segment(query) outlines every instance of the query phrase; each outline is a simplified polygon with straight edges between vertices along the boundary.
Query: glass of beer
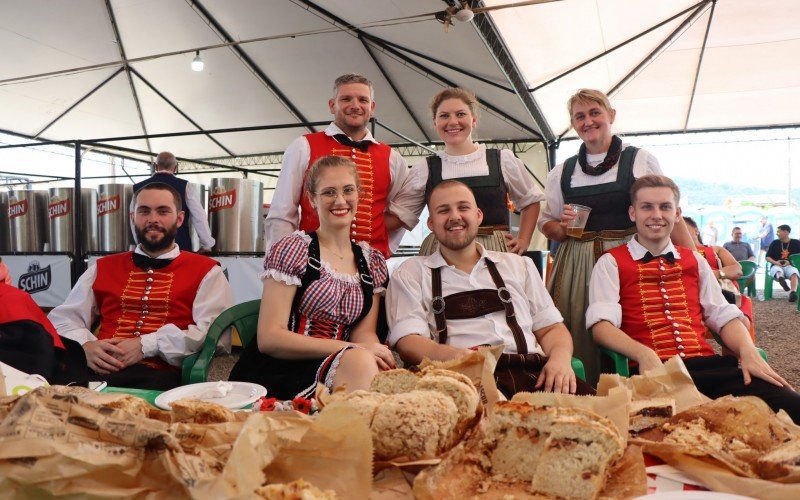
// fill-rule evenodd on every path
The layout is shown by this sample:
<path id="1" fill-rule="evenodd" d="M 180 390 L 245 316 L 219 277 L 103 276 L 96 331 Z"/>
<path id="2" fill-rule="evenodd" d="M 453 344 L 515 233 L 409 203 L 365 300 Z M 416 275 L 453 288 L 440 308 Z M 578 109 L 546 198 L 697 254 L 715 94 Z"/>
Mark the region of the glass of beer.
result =
<path id="1" fill-rule="evenodd" d="M 591 207 L 578 204 L 570 204 L 575 215 L 575 217 L 567 223 L 566 233 L 568 237 L 579 238 L 583 235 L 584 229 L 588 220 L 589 215 L 591 211 Z"/>

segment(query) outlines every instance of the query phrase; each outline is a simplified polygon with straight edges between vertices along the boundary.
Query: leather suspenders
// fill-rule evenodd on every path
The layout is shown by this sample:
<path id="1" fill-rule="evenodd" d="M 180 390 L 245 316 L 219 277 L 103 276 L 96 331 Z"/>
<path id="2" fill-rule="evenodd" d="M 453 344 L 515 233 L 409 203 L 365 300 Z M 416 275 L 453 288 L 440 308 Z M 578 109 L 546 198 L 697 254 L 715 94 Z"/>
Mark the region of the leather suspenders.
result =
<path id="1" fill-rule="evenodd" d="M 431 269 L 432 277 L 432 309 L 435 321 L 437 341 L 441 344 L 445 344 L 447 339 L 447 318 L 454 319 L 467 319 L 477 317 L 504 309 L 506 321 L 513 334 L 518 354 L 524 355 L 528 353 L 527 344 L 524 334 L 517 321 L 510 292 L 507 288 L 494 263 L 489 258 L 483 258 L 497 290 L 484 289 L 461 292 L 443 297 L 442 292 L 441 268 Z"/>

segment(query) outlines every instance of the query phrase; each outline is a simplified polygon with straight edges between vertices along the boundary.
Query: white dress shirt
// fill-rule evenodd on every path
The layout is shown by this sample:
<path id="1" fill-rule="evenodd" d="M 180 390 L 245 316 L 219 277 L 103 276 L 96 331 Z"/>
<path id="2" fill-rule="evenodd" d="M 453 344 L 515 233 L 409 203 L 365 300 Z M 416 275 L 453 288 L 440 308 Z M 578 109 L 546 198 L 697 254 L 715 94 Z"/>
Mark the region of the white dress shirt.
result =
<path id="1" fill-rule="evenodd" d="M 180 366 L 185 357 L 201 349 L 209 327 L 219 314 L 233 305 L 232 292 L 220 266 L 215 265 L 201 281 L 193 304 L 192 313 L 195 323 L 182 330 L 172 323 L 166 324 L 153 333 L 140 335 L 144 358 L 158 356 L 173 366 Z M 82 344 L 99 339 L 89 330 L 100 314 L 92 288 L 97 274 L 97 267 L 94 263 L 81 276 L 63 304 L 55 308 L 49 313 L 48 317 L 60 335 Z M 180 250 L 176 244 L 172 250 L 159 256 L 160 259 L 174 259 L 180 254 Z M 138 245 L 134 252 L 146 255 Z"/>
<path id="2" fill-rule="evenodd" d="M 215 239 L 212 237 L 205 208 L 203 206 L 196 191 L 191 185 L 187 185 L 186 190 L 185 202 L 190 213 L 190 221 L 184 221 L 184 225 L 190 222 L 198 236 L 201 248 L 211 249 L 215 244 Z M 133 222 L 132 220 L 130 224 L 133 237 L 134 243 L 138 245 L 138 240 Z M 135 197 L 131 202 L 129 211 L 134 214 L 135 208 Z M 172 175 L 166 171 L 159 175 Z"/>
<path id="3" fill-rule="evenodd" d="M 546 205 L 542 211 L 537 226 L 541 232 L 545 222 L 554 221 L 560 222 L 563 211 L 564 203 L 561 181 L 564 167 L 564 162 L 548 173 L 545 189 Z M 618 164 L 601 175 L 593 176 L 584 173 L 579 164 L 576 164 L 570 183 L 571 188 L 611 183 L 616 180 L 618 172 Z M 645 150 L 639 149 L 634 159 L 632 171 L 633 177 L 637 179 L 645 175 L 651 174 L 664 175 L 656 158 Z M 587 163 L 593 167 L 598 165 L 605 159 L 606 153 L 599 154 L 587 154 Z M 622 149 L 624 150 L 629 144 L 623 142 Z"/>
<path id="4" fill-rule="evenodd" d="M 500 166 L 509 197 L 519 211 L 534 203 L 540 202 L 545 199 L 545 195 L 534 182 L 532 177 L 527 171 L 523 162 L 509 150 L 503 148 L 500 152 Z M 489 168 L 486 156 L 486 145 L 480 144 L 477 151 L 466 155 L 450 155 L 443 151 L 436 154 L 442 159 L 442 180 L 489 175 Z M 404 192 L 400 201 L 405 206 L 409 207 L 416 216 L 414 226 L 418 223 L 420 214 L 425 206 L 425 190 L 429 175 L 427 159 L 423 159 L 411 168 L 408 180 L 411 188 Z"/>
<path id="5" fill-rule="evenodd" d="M 386 299 L 388 320 L 390 331 L 388 342 L 393 346 L 402 338 L 408 335 L 417 334 L 434 339 L 435 321 L 431 306 L 432 300 L 431 269 L 441 267 L 443 296 L 475 289 L 497 289 L 487 268 L 484 258 L 492 259 L 511 294 L 516 318 L 526 338 L 529 353 L 544 353 L 532 332 L 563 321 L 562 317 L 546 290 L 532 259 L 514 254 L 489 251 L 477 244 L 482 257 L 469 274 L 447 264 L 438 250 L 430 256 L 413 257 L 402 264 L 395 270 L 389 282 Z M 478 345 L 504 345 L 505 353 L 517 353 L 516 344 L 503 310 L 475 318 L 458 320 L 447 320 L 448 333 L 447 344 L 466 349 Z"/>
<path id="6" fill-rule="evenodd" d="M 619 328 L 622 322 L 622 309 L 620 303 L 620 287 L 618 263 L 611 254 L 604 254 L 595 265 L 589 285 L 589 306 L 586 313 L 587 330 L 600 321 L 605 320 Z M 744 321 L 745 316 L 735 305 L 728 303 L 722 294 L 721 289 L 710 267 L 703 257 L 697 257 L 699 269 L 699 296 L 704 322 L 713 331 L 719 333 L 724 325 L 734 319 L 738 318 Z M 627 248 L 634 260 L 641 260 L 648 251 L 634 237 L 627 244 Z M 672 251 L 677 261 L 682 257 L 670 241 L 659 255 Z"/>
<path id="7" fill-rule="evenodd" d="M 305 136 L 301 136 L 292 141 L 284 153 L 283 160 L 265 225 L 265 242 L 267 253 L 275 242 L 299 228 L 299 210 L 305 173 L 308 167 L 311 153 L 309 143 Z M 407 182 L 408 168 L 402 156 L 394 150 L 391 150 L 389 161 L 391 183 L 387 197 L 385 211 L 396 215 L 407 228 L 414 228 L 417 218 L 410 209 L 397 201 L 404 190 L 411 189 Z M 401 228 L 389 234 L 389 245 L 392 252 L 398 248 L 405 230 Z M 345 133 L 332 122 L 323 133 L 332 136 Z M 368 129 L 363 139 L 379 144 Z"/>

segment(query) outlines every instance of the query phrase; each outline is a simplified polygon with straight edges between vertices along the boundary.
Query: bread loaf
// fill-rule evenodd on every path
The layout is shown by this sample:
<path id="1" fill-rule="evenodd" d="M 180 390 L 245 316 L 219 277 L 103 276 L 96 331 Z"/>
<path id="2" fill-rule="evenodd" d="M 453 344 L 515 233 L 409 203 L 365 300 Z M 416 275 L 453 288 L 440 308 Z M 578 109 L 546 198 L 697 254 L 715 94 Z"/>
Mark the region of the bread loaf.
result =
<path id="1" fill-rule="evenodd" d="M 598 497 L 606 481 L 611 464 L 623 455 L 624 442 L 617 429 L 606 419 L 588 411 L 577 409 L 533 406 L 517 402 L 499 402 L 489 417 L 482 432 L 472 436 L 456 448 L 436 467 L 423 471 L 415 480 L 414 491 L 418 498 L 455 498 L 474 497 L 501 498 L 505 496 L 524 497 L 532 495 L 572 499 L 592 499 Z"/>
<path id="2" fill-rule="evenodd" d="M 269 500 L 335 500 L 337 497 L 334 491 L 330 490 L 322 490 L 302 479 L 298 479 L 290 483 L 273 484 L 262 486 L 255 490 L 254 495 L 259 498 L 263 498 Z"/>
<path id="3" fill-rule="evenodd" d="M 458 420 L 458 411 L 455 404 L 451 398 L 439 392 L 418 390 L 407 393 L 393 395 L 377 408 L 373 418 L 371 427 L 375 456 L 376 460 L 385 460 L 403 457 L 413 460 L 435 457 L 449 445 Z"/>

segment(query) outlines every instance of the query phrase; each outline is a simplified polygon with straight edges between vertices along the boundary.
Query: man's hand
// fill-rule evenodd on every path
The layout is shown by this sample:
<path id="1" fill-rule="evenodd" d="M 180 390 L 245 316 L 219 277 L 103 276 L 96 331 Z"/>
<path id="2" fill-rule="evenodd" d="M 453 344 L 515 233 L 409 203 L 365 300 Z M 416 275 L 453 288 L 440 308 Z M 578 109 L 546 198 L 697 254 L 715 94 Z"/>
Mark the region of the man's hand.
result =
<path id="1" fill-rule="evenodd" d="M 635 359 L 639 366 L 639 373 L 643 376 L 646 372 L 661 366 L 662 366 L 662 362 L 654 350 L 645 347 L 641 355 Z"/>
<path id="2" fill-rule="evenodd" d="M 117 346 L 115 342 L 111 342 L 107 340 L 99 340 L 95 341 L 89 341 L 83 344 L 83 348 L 85 352 L 87 363 L 90 369 L 99 374 L 104 375 L 111 373 L 117 372 L 125 367 L 124 363 L 117 358 L 123 355 L 124 351 Z"/>
<path id="3" fill-rule="evenodd" d="M 508 251 L 520 255 L 524 254 L 527 251 L 530 244 L 530 239 L 526 241 L 515 236 L 509 233 L 505 233 L 506 242 Z"/>
<path id="4" fill-rule="evenodd" d="M 109 342 L 113 342 L 121 352 L 120 355 L 114 356 L 124 364 L 124 369 L 135 364 L 144 359 L 142 348 L 141 340 L 138 336 L 132 338 L 124 339 L 118 338 L 110 339 Z"/>
<path id="5" fill-rule="evenodd" d="M 210 248 L 202 247 L 196 252 L 201 255 L 207 256 L 211 255 L 212 251 Z"/>
<path id="6" fill-rule="evenodd" d="M 370 342 L 364 342 L 362 343 L 354 343 L 355 346 L 365 349 L 374 355 L 378 366 L 381 371 L 392 369 L 396 367 L 395 360 L 391 350 L 386 345 Z"/>
<path id="7" fill-rule="evenodd" d="M 576 377 L 571 365 L 571 358 L 555 355 L 557 356 L 551 356 L 543 368 L 540 374 L 535 389 L 542 389 L 547 392 L 553 392 L 569 394 L 574 394 L 576 391 Z"/>
<path id="8" fill-rule="evenodd" d="M 790 384 L 773 370 L 771 366 L 762 358 L 755 347 L 744 351 L 740 358 L 741 369 L 743 373 L 744 385 L 750 385 L 753 376 L 761 379 L 771 384 L 781 387 L 785 387 L 792 388 Z"/>

